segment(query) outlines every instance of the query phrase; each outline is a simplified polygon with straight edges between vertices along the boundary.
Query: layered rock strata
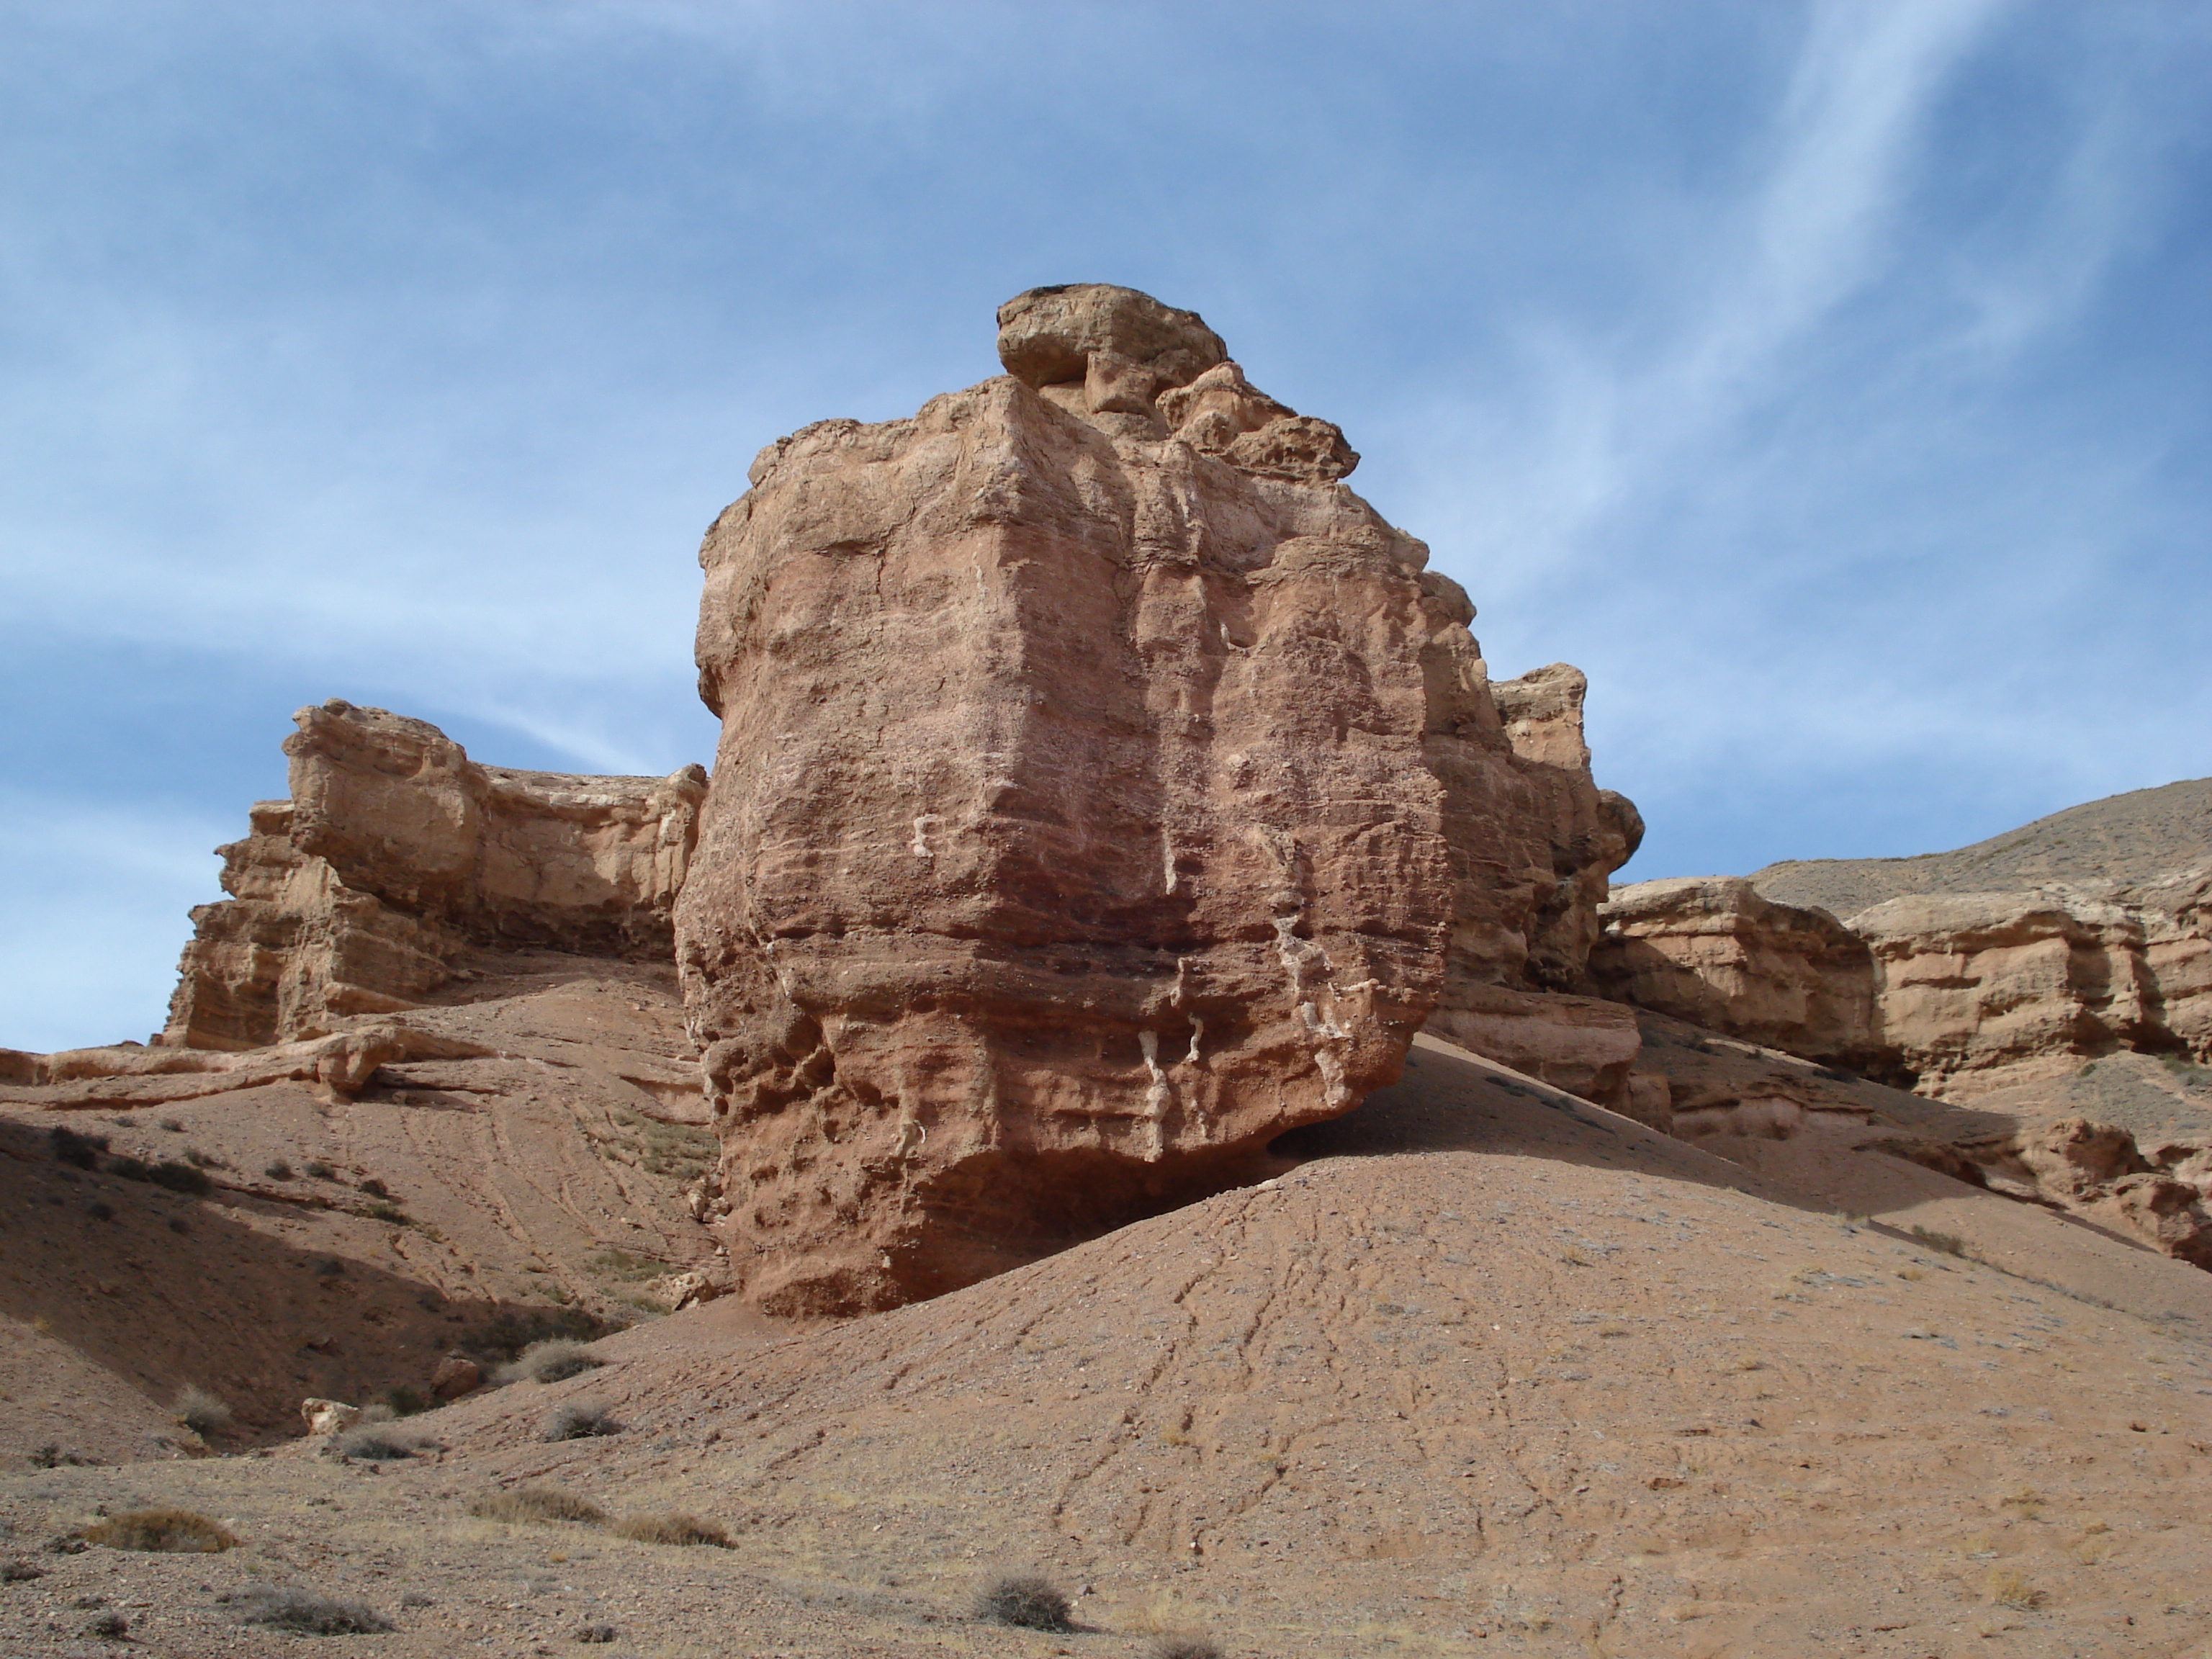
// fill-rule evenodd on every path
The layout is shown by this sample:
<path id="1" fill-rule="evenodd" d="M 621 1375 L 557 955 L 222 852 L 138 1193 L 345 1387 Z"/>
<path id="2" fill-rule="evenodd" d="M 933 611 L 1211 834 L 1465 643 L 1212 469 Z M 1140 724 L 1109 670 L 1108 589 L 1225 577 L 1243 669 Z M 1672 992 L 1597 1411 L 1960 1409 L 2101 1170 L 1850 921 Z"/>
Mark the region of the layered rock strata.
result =
<path id="1" fill-rule="evenodd" d="M 951 1288 L 1229 1179 L 1285 1129 L 1342 1113 L 1397 1073 L 1412 1035 L 1438 1006 L 1478 987 L 1520 993 L 1570 915 L 1612 843 L 1581 827 L 1629 820 L 1543 781 L 1575 766 L 1517 759 L 1473 636 L 1467 596 L 1340 481 L 1358 460 L 1336 429 L 1255 392 L 1203 321 L 1127 289 L 1082 285 L 1025 293 L 1000 312 L 1002 377 L 933 400 L 908 421 L 820 422 L 767 448 L 702 547 L 701 692 L 724 726 L 693 874 L 677 906 L 678 965 L 726 1151 L 716 1200 L 749 1293 L 769 1308 L 826 1311 L 883 1306 Z"/>
<path id="2" fill-rule="evenodd" d="M 1606 929 L 1589 961 L 1606 995 L 1766 1045 L 1894 1079 L 1934 1097 L 1965 1099 L 2030 1080 L 2061 1076 L 2091 1058 L 2125 1049 L 2212 1058 L 2212 927 L 2208 927 L 2208 872 L 2191 871 L 2120 900 L 2069 889 L 1906 895 L 1886 900 L 1841 923 L 1825 911 L 1772 902 L 1744 879 L 1711 878 L 1640 883 L 1616 891 L 1602 912 Z"/>
<path id="3" fill-rule="evenodd" d="M 286 740 L 291 799 L 253 806 L 249 836 L 220 849 L 228 900 L 196 908 L 162 1044 L 194 1048 L 240 1049 L 321 1036 L 350 1018 L 412 1007 L 453 978 L 471 945 L 533 946 L 623 960 L 665 960 L 672 950 L 672 910 L 687 870 L 707 778 L 694 766 L 665 778 L 568 776 L 483 766 L 428 723 L 335 701 L 296 714 L 297 732 Z"/>
<path id="4" fill-rule="evenodd" d="M 1850 927 L 1869 948 L 1876 1005 L 1882 1028 L 1920 1091 L 1960 1099 L 2011 1083 L 2071 1072 L 2086 1058 L 2122 1049 L 2178 1047 L 2164 1024 L 2160 993 L 2148 965 L 2142 921 L 2122 906 L 2049 893 L 1914 895 L 1887 901 L 1850 919 Z"/>
<path id="5" fill-rule="evenodd" d="M 1889 1058 L 1876 1034 L 1874 976 L 1867 943 L 1825 912 L 1771 902 L 1741 878 L 1661 879 L 1629 885 L 1613 895 L 1601 912 L 1604 932 L 1589 957 L 1589 971 L 1609 998 L 1807 1058 L 1887 1072 Z"/>

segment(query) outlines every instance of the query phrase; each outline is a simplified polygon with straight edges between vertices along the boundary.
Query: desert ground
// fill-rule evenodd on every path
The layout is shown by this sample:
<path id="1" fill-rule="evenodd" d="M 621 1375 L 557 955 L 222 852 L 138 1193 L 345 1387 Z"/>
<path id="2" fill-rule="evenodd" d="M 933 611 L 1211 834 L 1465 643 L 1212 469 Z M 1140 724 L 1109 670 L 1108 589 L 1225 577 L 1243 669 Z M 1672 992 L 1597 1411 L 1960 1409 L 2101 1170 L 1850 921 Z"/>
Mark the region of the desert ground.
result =
<path id="1" fill-rule="evenodd" d="M 2203 1478 L 2212 1467 L 2212 1278 L 2075 1219 L 1995 1195 L 1823 1130 L 1772 1143 L 1755 1171 L 1425 1037 L 1403 1080 L 1343 1120 L 1282 1143 L 1283 1172 L 939 1299 L 848 1322 L 792 1328 L 723 1302 L 648 1321 L 593 1345 L 603 1366 L 551 1384 L 521 1381 L 385 1425 L 414 1456 L 348 1460 L 306 1438 L 170 1460 L 33 1469 L 0 1481 L 0 1522 L 29 1575 L 0 1587 L 8 1651 L 52 1655 L 127 1650 L 92 1627 L 119 1614 L 132 1652 L 295 1654 L 306 1641 L 363 1654 L 1143 1654 L 1185 1636 L 1233 1654 L 2172 1655 L 2212 1651 Z M 682 1512 L 726 1529 L 729 1548 L 636 1543 L 588 1522 L 507 1523 L 469 1513 L 488 1492 L 551 1486 L 620 1518 Z M 204 1513 L 242 1540 L 219 1554 L 49 1550 L 101 1516 L 160 1504 Z M 256 1586 L 301 1590 L 368 1607 L 392 1632 L 311 1638 L 240 1623 Z M 1073 1598 L 1072 1632 L 1008 1629 L 972 1616 L 977 1586 L 1004 1572 L 1038 1572 Z M 548 1443 L 548 1415 L 568 1404 L 592 1407 L 616 1432 Z"/>

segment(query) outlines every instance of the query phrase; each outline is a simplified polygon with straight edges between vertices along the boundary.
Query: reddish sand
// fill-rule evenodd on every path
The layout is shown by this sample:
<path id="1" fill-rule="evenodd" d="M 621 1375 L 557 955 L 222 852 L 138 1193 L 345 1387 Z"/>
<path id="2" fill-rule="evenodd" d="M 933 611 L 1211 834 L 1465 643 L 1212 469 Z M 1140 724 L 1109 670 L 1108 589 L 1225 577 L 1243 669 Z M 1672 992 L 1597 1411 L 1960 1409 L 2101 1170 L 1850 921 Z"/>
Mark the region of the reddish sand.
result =
<path id="1" fill-rule="evenodd" d="M 1807 1141 L 1759 1175 L 1425 1039 L 1407 1081 L 1340 1125 L 1302 1134 L 1292 1173 L 1136 1225 L 951 1297 L 846 1325 L 793 1332 L 719 1306 L 644 1325 L 599 1345 L 611 1364 L 579 1378 L 485 1394 L 399 1425 L 443 1442 L 443 1455 L 370 1468 L 312 1452 L 9 1476 L 0 1510 L 27 1551 L 106 1504 L 173 1501 L 228 1518 L 247 1546 L 220 1557 L 34 1556 L 48 1577 L 0 1588 L 0 1629 L 14 1653 L 75 1651 L 88 1591 L 113 1597 L 150 1654 L 291 1652 L 290 1638 L 234 1632 L 222 1592 L 258 1578 L 368 1601 L 402 1627 L 351 1644 L 390 1654 L 564 1651 L 586 1625 L 611 1625 L 614 1654 L 1138 1653 L 1158 1631 L 1199 1631 L 1233 1654 L 2199 1654 L 2212 1638 L 2202 1481 L 2212 1462 L 2212 1279 L 2039 1209 L 1972 1191 L 1913 1165 Z M 617 1513 L 688 1510 L 732 1528 L 731 1552 L 637 1545 L 578 1526 L 514 1527 L 468 1517 L 469 1497 L 523 1480 L 556 1483 Z M 1054 1637 L 974 1624 L 967 1601 L 981 1576 L 1006 1567 L 1038 1569 L 1077 1595 L 1078 1634 Z M 535 1437 L 549 1408 L 572 1400 L 604 1405 L 622 1432 L 554 1445 Z M 1798 1182 L 1849 1188 L 1856 1223 Z M 1916 1224 L 2002 1265 L 1927 1246 Z"/>

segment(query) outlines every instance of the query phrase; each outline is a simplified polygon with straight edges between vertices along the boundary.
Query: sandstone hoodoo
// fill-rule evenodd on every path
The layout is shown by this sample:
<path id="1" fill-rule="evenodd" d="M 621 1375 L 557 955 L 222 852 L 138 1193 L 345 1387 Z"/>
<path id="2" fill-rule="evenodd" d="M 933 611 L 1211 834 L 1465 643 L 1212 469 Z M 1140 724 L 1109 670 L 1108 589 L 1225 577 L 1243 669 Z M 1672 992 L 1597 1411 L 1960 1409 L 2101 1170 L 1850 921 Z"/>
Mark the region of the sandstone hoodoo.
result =
<path id="1" fill-rule="evenodd" d="M 1254 1170 L 1282 1131 L 1343 1113 L 1397 1074 L 1413 1031 L 1468 988 L 1534 992 L 1530 960 L 1585 949 L 1605 872 L 1626 856 L 1632 813 L 1599 801 L 1585 765 L 1517 757 L 1471 635 L 1467 596 L 1341 481 L 1358 461 L 1338 431 L 1256 392 L 1201 319 L 1125 289 L 1085 284 L 1027 292 L 1000 310 L 1002 375 L 884 424 L 823 421 L 769 447 L 702 548 L 701 692 L 724 725 L 693 871 L 677 908 L 678 963 L 725 1151 L 714 1202 L 749 1294 L 773 1309 L 840 1310 L 888 1305 L 952 1288 Z"/>

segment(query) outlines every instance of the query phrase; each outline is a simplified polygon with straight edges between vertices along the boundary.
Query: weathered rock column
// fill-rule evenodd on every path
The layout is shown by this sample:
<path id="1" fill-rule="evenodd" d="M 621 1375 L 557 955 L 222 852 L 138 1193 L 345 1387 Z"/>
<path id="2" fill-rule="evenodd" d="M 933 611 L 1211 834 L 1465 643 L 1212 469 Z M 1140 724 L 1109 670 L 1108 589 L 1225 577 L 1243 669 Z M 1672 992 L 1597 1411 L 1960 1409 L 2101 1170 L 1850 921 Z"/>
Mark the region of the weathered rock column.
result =
<path id="1" fill-rule="evenodd" d="M 677 910 L 679 968 L 725 1148 L 716 1200 L 747 1294 L 770 1308 L 831 1311 L 885 1306 L 967 1283 L 1229 1179 L 1285 1128 L 1340 1114 L 1389 1079 L 1440 991 L 1452 901 L 1439 781 L 1425 761 L 1425 550 L 1338 482 L 1357 462 L 1336 429 L 1255 392 L 1202 321 L 1124 289 L 1083 286 L 1027 293 L 1000 309 L 1000 355 L 1011 372 L 884 424 L 821 422 L 762 452 L 745 495 L 708 532 L 698 653 L 702 696 L 724 724 L 696 856 Z"/>

